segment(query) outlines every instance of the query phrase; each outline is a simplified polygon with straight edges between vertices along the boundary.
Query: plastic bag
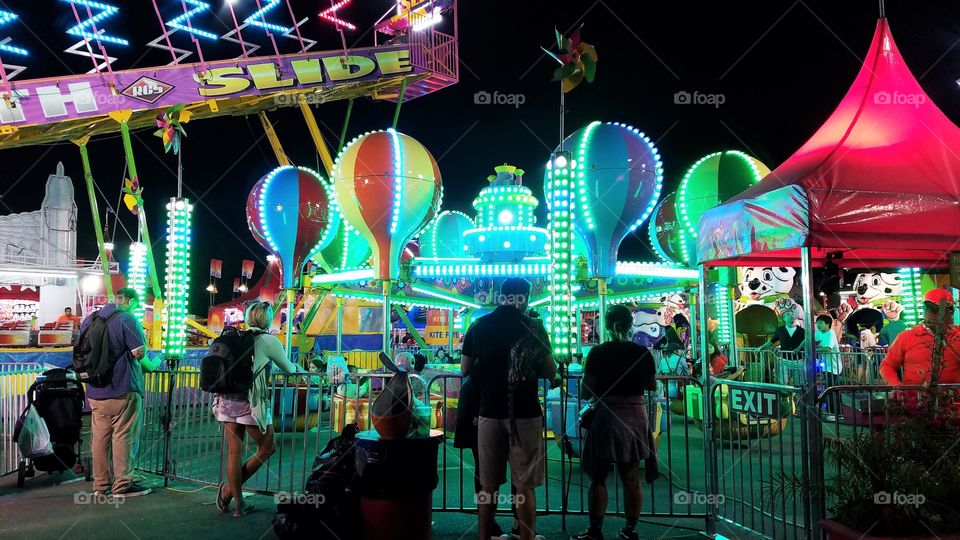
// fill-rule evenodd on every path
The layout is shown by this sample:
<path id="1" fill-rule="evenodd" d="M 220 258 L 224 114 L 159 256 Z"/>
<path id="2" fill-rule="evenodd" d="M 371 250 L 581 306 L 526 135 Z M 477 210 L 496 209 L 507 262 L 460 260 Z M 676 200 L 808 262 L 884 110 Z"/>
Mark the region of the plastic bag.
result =
<path id="1" fill-rule="evenodd" d="M 14 435 L 14 439 L 22 456 L 29 459 L 37 459 L 54 453 L 48 428 L 45 421 L 40 416 L 33 404 L 29 404 L 17 421 Z"/>

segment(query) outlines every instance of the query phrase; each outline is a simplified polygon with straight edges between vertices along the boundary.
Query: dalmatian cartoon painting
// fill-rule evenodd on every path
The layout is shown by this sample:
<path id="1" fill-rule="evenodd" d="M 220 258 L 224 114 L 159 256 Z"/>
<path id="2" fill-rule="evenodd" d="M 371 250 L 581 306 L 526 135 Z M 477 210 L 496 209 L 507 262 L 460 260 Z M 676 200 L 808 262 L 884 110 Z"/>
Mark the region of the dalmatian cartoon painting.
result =
<path id="1" fill-rule="evenodd" d="M 742 303 L 756 303 L 773 296 L 789 294 L 795 285 L 796 269 L 788 267 L 744 267 L 742 271 L 742 278 L 739 285 Z"/>
<path id="2" fill-rule="evenodd" d="M 660 297 L 661 307 L 657 309 L 658 321 L 661 326 L 668 326 L 673 324 L 675 315 L 683 315 L 686 320 L 689 320 L 689 308 L 685 296 L 679 293 L 676 293 Z"/>
<path id="3" fill-rule="evenodd" d="M 900 275 L 895 273 L 872 272 L 858 274 L 853 285 L 855 302 L 859 305 L 867 305 L 876 303 L 892 297 L 902 297 L 903 293 L 903 288 Z"/>

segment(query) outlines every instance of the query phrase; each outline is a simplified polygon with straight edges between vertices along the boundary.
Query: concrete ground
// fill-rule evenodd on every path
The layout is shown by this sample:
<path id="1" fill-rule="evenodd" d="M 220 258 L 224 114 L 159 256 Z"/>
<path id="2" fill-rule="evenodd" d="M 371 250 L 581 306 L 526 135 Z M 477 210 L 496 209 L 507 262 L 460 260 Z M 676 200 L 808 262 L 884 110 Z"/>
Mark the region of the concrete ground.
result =
<path id="1" fill-rule="evenodd" d="M 24 488 L 17 488 L 15 474 L 0 478 L 0 538 L 13 540 L 60 539 L 144 539 L 155 538 L 252 539 L 275 538 L 270 525 L 274 510 L 272 497 L 252 494 L 250 499 L 259 510 L 242 518 L 220 514 L 213 505 L 214 489 L 185 482 L 172 483 L 168 488 L 162 488 L 162 478 L 143 474 L 143 482 L 154 487 L 155 493 L 121 502 L 109 500 L 93 501 L 86 495 L 91 485 L 68 471 L 60 475 L 40 475 L 28 481 Z M 641 523 L 637 528 L 642 538 L 698 538 L 703 520 L 680 519 L 657 519 Z M 434 512 L 433 537 L 438 540 L 476 538 L 476 517 L 469 513 Z M 568 517 L 565 532 L 559 515 L 538 518 L 538 532 L 549 539 L 565 539 L 586 527 L 586 517 Z M 730 538 L 753 538 L 741 530 L 720 523 L 719 532 Z M 604 531 L 608 538 L 614 538 L 622 522 L 617 518 L 608 518 Z M 502 526 L 509 526 L 509 518 L 505 516 L 499 520 Z"/>

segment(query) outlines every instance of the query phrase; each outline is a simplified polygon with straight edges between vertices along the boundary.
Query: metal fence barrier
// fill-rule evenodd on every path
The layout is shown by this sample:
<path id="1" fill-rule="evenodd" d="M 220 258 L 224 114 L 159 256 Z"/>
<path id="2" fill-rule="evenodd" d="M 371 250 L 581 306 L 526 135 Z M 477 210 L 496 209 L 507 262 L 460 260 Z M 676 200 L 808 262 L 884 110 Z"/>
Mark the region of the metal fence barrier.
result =
<path id="1" fill-rule="evenodd" d="M 42 365 L 35 363 L 1 363 L 0 368 L 0 470 L 0 474 L 7 474 L 18 469 L 19 455 L 16 443 L 12 440 L 16 422 L 27 403 L 27 391 L 43 371 Z"/>
<path id="2" fill-rule="evenodd" d="M 801 472 L 804 459 L 801 445 L 805 444 L 802 427 L 802 415 L 798 416 L 797 402 L 800 390 L 792 386 L 736 381 L 715 381 L 711 386 L 710 393 L 714 419 L 711 435 L 714 452 L 716 479 L 716 491 L 710 502 L 715 505 L 718 518 L 743 527 L 760 535 L 777 538 L 805 538 L 808 531 L 802 502 L 786 497 L 770 497 L 764 489 L 782 473 Z"/>
<path id="3" fill-rule="evenodd" d="M 817 361 L 836 360 L 844 366 L 840 378 L 824 378 L 816 409 L 807 412 L 799 405 L 801 392 L 791 362 L 805 365 L 801 356 L 741 349 L 737 359 L 740 369 L 760 363 L 766 376 L 779 377 L 782 368 L 790 385 L 712 378 L 706 390 L 698 379 L 676 376 L 658 377 L 659 393 L 647 393 L 645 403 L 657 446 L 660 480 L 644 485 L 643 517 L 704 519 L 708 528 L 715 518 L 775 539 L 813 537 L 808 503 L 772 489 L 778 476 L 804 472 L 805 452 L 823 452 L 807 443 L 805 424 L 806 414 L 820 415 L 826 436 L 841 437 L 887 425 L 891 420 L 885 403 L 893 399 L 891 386 L 841 385 L 872 380 L 879 351 L 843 351 L 833 356 L 819 355 Z M 346 379 L 330 384 L 322 376 L 269 375 L 276 453 L 244 487 L 262 494 L 302 491 L 318 452 L 349 423 L 356 423 L 361 430 L 373 429 L 370 407 L 392 373 L 345 374 Z M 145 374 L 144 424 L 136 467 L 141 471 L 208 485 L 220 483 L 225 458 L 222 427 L 211 411 L 213 396 L 199 389 L 199 373 L 195 367 Z M 589 479 L 580 466 L 584 437 L 577 420 L 587 398 L 581 393 L 582 374 L 564 373 L 557 389 L 543 380 L 539 392 L 544 411 L 545 483 L 535 491 L 539 514 L 586 515 Z M 410 376 L 415 396 L 432 409 L 431 426 L 444 437 L 438 464 L 440 483 L 433 494 L 434 511 L 476 512 L 474 492 L 474 458 L 471 452 L 453 447 L 462 379 L 457 373 L 442 373 L 426 381 L 417 375 Z M 18 455 L 11 439 L 13 424 L 26 403 L 26 390 L 43 368 L 33 365 L 0 368 L 0 461 L 6 473 L 16 469 Z M 623 514 L 623 494 L 617 475 L 609 475 L 609 514 Z M 825 506 L 830 502 L 820 498 L 812 503 Z M 255 450 L 249 440 L 246 456 Z M 837 474 L 825 468 L 825 476 Z"/>

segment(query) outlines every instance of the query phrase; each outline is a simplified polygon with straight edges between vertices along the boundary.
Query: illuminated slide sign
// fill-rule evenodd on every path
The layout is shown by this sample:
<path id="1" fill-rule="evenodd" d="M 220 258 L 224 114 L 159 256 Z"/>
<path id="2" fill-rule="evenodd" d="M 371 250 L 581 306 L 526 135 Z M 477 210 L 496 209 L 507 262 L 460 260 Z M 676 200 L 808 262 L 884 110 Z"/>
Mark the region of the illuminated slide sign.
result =
<path id="1" fill-rule="evenodd" d="M 185 64 L 160 68 L 137 69 L 113 72 L 114 89 L 104 83 L 104 73 L 69 77 L 24 81 L 14 86 L 12 100 L 0 100 L 0 124 L 19 126 L 106 115 L 110 111 L 155 109 L 216 99 L 267 94 L 291 90 L 327 87 L 349 82 L 368 81 L 380 78 L 420 73 L 426 70 L 411 65 L 409 49 L 405 45 L 352 50 L 346 57 L 341 50 L 263 58 L 206 62 L 207 71 L 202 71 L 198 64 Z"/>

